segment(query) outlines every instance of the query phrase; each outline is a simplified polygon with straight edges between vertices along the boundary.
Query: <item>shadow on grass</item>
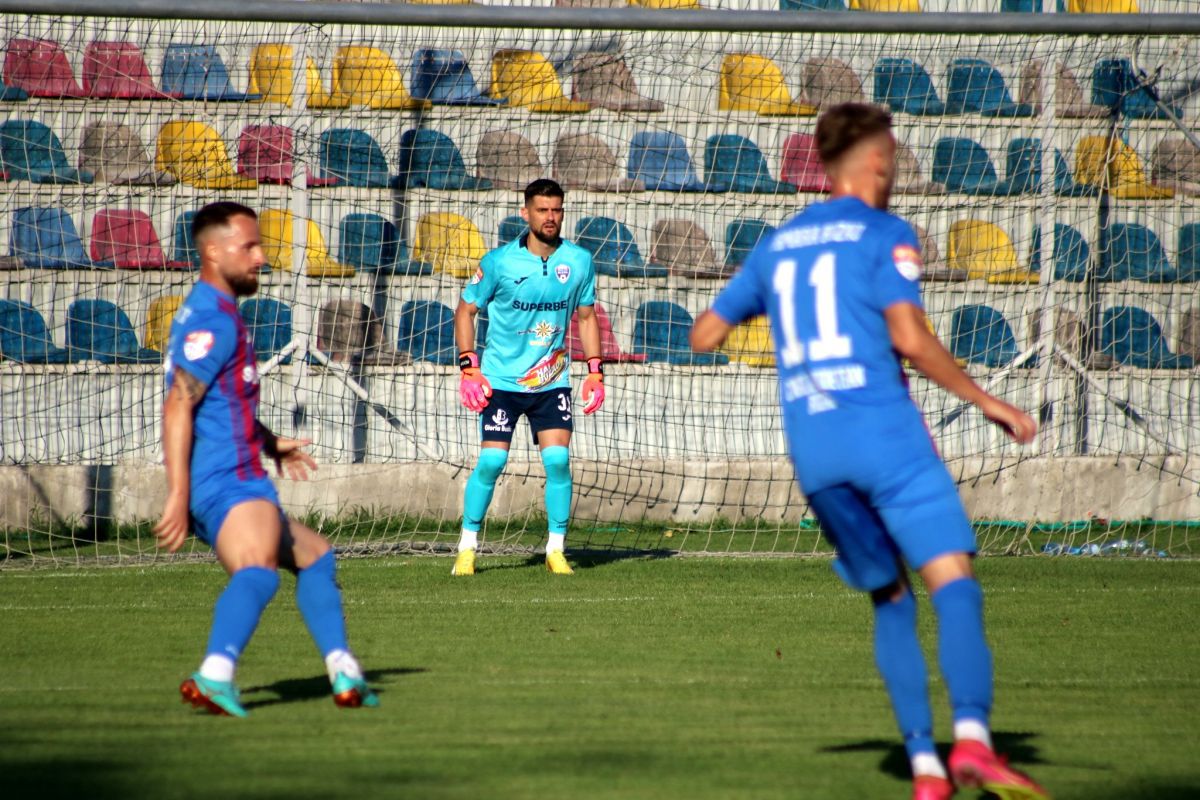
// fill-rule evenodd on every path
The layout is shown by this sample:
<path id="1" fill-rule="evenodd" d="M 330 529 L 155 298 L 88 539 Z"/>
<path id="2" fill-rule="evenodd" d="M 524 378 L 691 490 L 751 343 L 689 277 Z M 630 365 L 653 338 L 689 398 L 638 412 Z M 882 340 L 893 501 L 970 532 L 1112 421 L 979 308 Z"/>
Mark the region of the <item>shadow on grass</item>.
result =
<path id="1" fill-rule="evenodd" d="M 821 748 L 819 752 L 832 754 L 845 753 L 864 753 L 877 752 L 882 753 L 878 768 L 881 773 L 904 780 L 911 779 L 909 759 L 903 744 L 895 740 L 872 739 Z M 1038 734 L 1027 732 L 992 732 L 996 750 L 1006 756 L 1011 764 L 1018 767 L 1048 763 L 1039 757 L 1037 748 L 1029 742 Z M 950 744 L 938 744 L 939 755 L 945 764 L 949 756 Z"/>
<path id="2" fill-rule="evenodd" d="M 272 693 L 274 697 L 259 699 L 251 699 L 243 703 L 247 710 L 285 703 L 304 702 L 315 700 L 327 700 L 330 696 L 330 682 L 326 674 L 311 677 L 282 679 L 270 684 L 243 688 L 243 696 L 253 696 L 262 693 Z M 397 667 L 399 668 L 369 669 L 365 671 L 365 676 L 372 690 L 381 696 L 385 694 L 391 681 L 383 680 L 388 677 L 416 674 L 427 672 L 426 668 Z"/>
<path id="3" fill-rule="evenodd" d="M 631 550 L 567 549 L 568 562 L 576 569 L 591 569 L 630 559 L 647 560 L 664 559 L 679 555 L 674 551 L 662 549 L 658 550 Z M 499 563 L 491 562 L 496 556 L 481 555 L 476 565 L 476 574 L 494 571 L 537 568 L 545 570 L 545 555 L 541 552 L 527 554 L 522 560 L 511 560 Z"/>
<path id="4" fill-rule="evenodd" d="M 54 798 L 89 798 L 93 800 L 121 800 L 138 795 L 136 764 L 108 759 L 102 760 L 56 756 L 48 759 L 24 759 L 16 762 L 0 759 L 0 796 L 11 798 L 35 797 L 50 800 Z"/>

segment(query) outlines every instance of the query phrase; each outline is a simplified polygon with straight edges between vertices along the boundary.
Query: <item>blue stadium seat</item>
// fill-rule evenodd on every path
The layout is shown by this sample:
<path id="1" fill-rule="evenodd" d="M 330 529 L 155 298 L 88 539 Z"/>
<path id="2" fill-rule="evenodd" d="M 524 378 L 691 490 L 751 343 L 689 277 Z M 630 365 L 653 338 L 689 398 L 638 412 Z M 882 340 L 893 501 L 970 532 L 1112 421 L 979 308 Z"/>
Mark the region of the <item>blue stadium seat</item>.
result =
<path id="1" fill-rule="evenodd" d="M 77 169 L 71 167 L 61 142 L 53 131 L 42 123 L 30 120 L 12 119 L 0 123 L 0 171 L 7 172 L 10 180 L 24 180 L 47 184 L 89 184 L 93 182 L 93 175 L 90 171 Z"/>
<path id="2" fill-rule="evenodd" d="M 1141 224 L 1116 222 L 1108 226 L 1105 239 L 1107 246 L 1101 249 L 1101 272 L 1110 276 L 1113 281 L 1132 280 L 1155 283 L 1174 282 L 1178 280 L 1178 273 L 1171 264 L 1159 239 L 1153 231 Z"/>
<path id="3" fill-rule="evenodd" d="M 717 134 L 708 138 L 705 147 L 705 165 L 706 187 L 708 191 L 723 192 L 790 194 L 798 191 L 795 184 L 773 179 L 768 168 L 766 159 L 756 144 L 748 138 L 734 134 Z"/>
<path id="4" fill-rule="evenodd" d="M 425 262 L 411 260 L 407 247 L 393 223 L 376 214 L 368 213 L 351 213 L 343 217 L 339 225 L 339 261 L 364 271 L 406 275 L 427 275 L 433 273 L 433 266 Z"/>
<path id="5" fill-rule="evenodd" d="M 28 100 L 28 93 L 24 90 L 18 87 L 10 87 L 0 80 L 0 102 L 15 102 Z"/>
<path id="6" fill-rule="evenodd" d="M 392 180 L 393 189 L 428 188 L 447 190 L 486 190 L 492 188 L 492 181 L 482 178 L 475 178 L 467 173 L 463 158 L 458 148 L 449 137 L 435 130 L 427 129 L 414 129 L 403 132 L 400 139 L 400 174 Z"/>
<path id="7" fill-rule="evenodd" d="M 197 212 L 196 210 L 186 210 L 178 214 L 175 219 L 173 231 L 173 244 L 172 261 L 191 265 L 193 267 L 198 268 L 200 264 L 200 258 L 192 237 L 192 222 Z"/>
<path id="8" fill-rule="evenodd" d="M 1200 223 L 1189 223 L 1180 227 L 1178 235 L 1178 280 L 1182 282 L 1193 282 L 1200 281 Z"/>
<path id="9" fill-rule="evenodd" d="M 845 0 L 780 0 L 780 9 L 785 10 L 810 11 L 847 11 Z"/>
<path id="10" fill-rule="evenodd" d="M 27 267 L 66 269 L 90 268 L 94 266 L 85 253 L 84 247 L 71 217 L 64 209 L 56 207 L 27 207 L 14 210 L 10 238 L 10 254 L 19 258 Z"/>
<path id="11" fill-rule="evenodd" d="M 389 188 L 388 163 L 381 147 L 369 134 L 361 130 L 349 128 L 336 128 L 321 132 L 319 139 L 320 163 L 322 177 L 334 179 L 330 185 L 371 188 Z"/>
<path id="12" fill-rule="evenodd" d="M 1117 306 L 1104 310 L 1101 319 L 1101 351 L 1112 356 L 1117 363 L 1143 368 L 1160 369 L 1188 369 L 1194 365 L 1194 359 L 1189 355 L 1172 353 L 1165 340 L 1160 324 L 1149 312 L 1137 306 Z"/>
<path id="13" fill-rule="evenodd" d="M 457 352 L 454 339 L 453 311 L 438 301 L 407 301 L 402 306 L 399 324 L 399 348 L 410 353 L 414 360 L 424 360 L 443 365 L 457 364 Z"/>
<path id="14" fill-rule="evenodd" d="M 933 180 L 944 184 L 948 190 L 974 195 L 989 195 L 1004 196 L 1018 194 L 1025 190 L 1026 178 L 1015 184 L 1007 180 L 999 180 L 987 151 L 979 144 L 969 138 L 945 137 L 935 143 L 934 160 L 932 171 Z"/>
<path id="15" fill-rule="evenodd" d="M 941 115 L 946 113 L 946 105 L 939 98 L 929 75 L 921 65 L 908 58 L 887 57 L 879 59 L 874 68 L 874 102 L 887 105 L 894 111 L 918 115 Z"/>
<path id="16" fill-rule="evenodd" d="M 23 363 L 48 364 L 65 364 L 69 361 L 67 351 L 54 345 L 44 320 L 39 312 L 26 302 L 11 300 L 0 300 L 0 357 Z"/>
<path id="17" fill-rule="evenodd" d="M 1042 151 L 1041 140 L 1037 138 L 1018 137 L 1010 141 L 1007 149 L 1005 182 L 1012 189 L 1014 194 L 1033 193 L 1040 191 L 1042 179 Z"/>
<path id="18" fill-rule="evenodd" d="M 103 300 L 79 299 L 70 304 L 67 314 L 67 352 L 69 361 L 97 360 L 109 364 L 136 364 L 161 362 L 163 354 L 159 351 L 141 347 L 131 322 L 124 311 L 111 302 Z"/>
<path id="19" fill-rule="evenodd" d="M 1070 165 L 1059 149 L 1055 147 L 1055 194 L 1059 196 L 1074 197 L 1085 197 L 1096 196 L 1099 192 L 1098 187 L 1092 185 L 1077 183 L 1074 178 Z"/>
<path id="20" fill-rule="evenodd" d="M 682 306 L 666 301 L 646 301 L 638 307 L 635 314 L 633 353 L 646 355 L 646 362 L 660 362 L 696 366 L 728 365 L 729 357 L 720 353 L 697 353 L 691 350 L 688 339 L 693 322 L 692 316 Z"/>
<path id="21" fill-rule="evenodd" d="M 238 92 L 233 88 L 226 66 L 213 45 L 169 44 L 165 53 L 162 68 L 161 90 L 168 95 L 185 100 L 239 101 L 260 100 L 262 95 Z"/>
<path id="22" fill-rule="evenodd" d="M 1018 356 L 1019 352 L 1012 329 L 999 311 L 987 305 L 965 305 L 952 311 L 951 324 L 950 348 L 954 357 L 991 367 L 1006 366 Z M 1028 361 L 1023 366 L 1030 365 Z"/>
<path id="23" fill-rule="evenodd" d="M 592 253 L 594 267 L 598 275 L 626 278 L 661 278 L 669 275 L 666 267 L 645 263 L 634 236 L 622 222 L 606 217 L 589 217 L 582 217 L 577 223 L 575 231 L 577 244 Z"/>
<path id="24" fill-rule="evenodd" d="M 1086 279 L 1090 254 L 1090 248 L 1085 238 L 1072 226 L 1061 223 L 1055 223 L 1052 256 L 1054 267 L 1054 279 L 1079 283 Z M 1040 272 L 1041 226 L 1034 226 L 1031 248 L 1030 272 Z M 1097 280 L 1111 280 L 1111 277 L 1105 279 L 1097 275 Z"/>
<path id="25" fill-rule="evenodd" d="M 528 224 L 523 218 L 518 215 L 511 215 L 504 218 L 500 223 L 498 235 L 498 246 L 502 246 L 514 240 L 525 233 L 528 228 Z"/>
<path id="26" fill-rule="evenodd" d="M 1156 94 L 1153 87 L 1143 87 L 1134 74 L 1130 61 L 1123 58 L 1099 60 L 1093 70 L 1092 102 L 1118 111 L 1127 117 L 1137 119 L 1168 119 L 1167 115 L 1155 103 Z M 1177 106 L 1171 103 L 1164 103 L 1177 118 L 1183 113 Z"/>
<path id="27" fill-rule="evenodd" d="M 489 97 L 480 92 L 465 58 L 461 51 L 444 49 L 419 49 L 413 55 L 410 84 L 412 97 L 428 100 L 435 104 L 452 105 L 507 105 L 507 99 Z"/>
<path id="28" fill-rule="evenodd" d="M 705 184 L 698 180 L 692 161 L 683 138 L 672 132 L 655 132 L 643 131 L 635 133 L 631 143 L 627 177 L 632 180 L 641 180 L 649 191 L 674 191 L 701 192 L 706 190 Z"/>
<path id="29" fill-rule="evenodd" d="M 267 361 L 292 341 L 292 310 L 288 304 L 271 298 L 253 298 L 240 303 L 239 312 L 252 337 L 257 362 Z M 280 362 L 287 365 L 292 360 L 289 354 Z"/>
<path id="30" fill-rule="evenodd" d="M 947 70 L 947 81 L 948 87 L 945 105 L 947 114 L 978 113 L 986 116 L 1007 117 L 1026 117 L 1034 115 L 1034 107 L 1029 104 L 1020 104 L 1013 101 L 1002 76 L 991 64 L 982 59 L 964 58 L 952 60 Z"/>
<path id="31" fill-rule="evenodd" d="M 1041 13 L 1043 4 L 1041 0 L 1001 0 L 1000 12 L 1025 13 Z M 1066 13 L 1066 9 L 1064 5 L 1064 0 L 1057 0 L 1056 7 L 1057 13 Z"/>
<path id="32" fill-rule="evenodd" d="M 775 227 L 756 219 L 737 219 L 727 225 L 726 230 L 727 249 L 725 263 L 727 268 L 732 269 L 739 267 L 762 238 L 774 231 Z"/>

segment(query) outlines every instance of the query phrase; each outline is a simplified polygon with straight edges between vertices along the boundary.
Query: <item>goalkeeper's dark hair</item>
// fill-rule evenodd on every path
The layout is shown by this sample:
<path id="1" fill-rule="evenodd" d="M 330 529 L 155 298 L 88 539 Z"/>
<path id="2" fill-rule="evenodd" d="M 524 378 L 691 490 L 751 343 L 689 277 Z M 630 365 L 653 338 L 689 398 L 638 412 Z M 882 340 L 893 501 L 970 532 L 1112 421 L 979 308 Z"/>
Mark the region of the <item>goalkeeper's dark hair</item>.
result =
<path id="1" fill-rule="evenodd" d="M 890 131 L 892 120 L 891 112 L 875 105 L 860 103 L 844 103 L 831 108 L 821 115 L 816 125 L 816 143 L 821 161 L 827 167 L 835 162 L 847 151 L 865 139 Z"/>
<path id="2" fill-rule="evenodd" d="M 524 198 L 526 205 L 536 197 L 556 197 L 561 199 L 565 197 L 564 189 L 554 180 L 544 178 L 535 180 L 526 186 L 524 190 Z"/>
<path id="3" fill-rule="evenodd" d="M 231 201 L 220 201 L 205 205 L 196 214 L 192 221 L 191 228 L 193 242 L 197 242 L 201 234 L 210 228 L 227 226 L 231 218 L 238 216 L 244 216 L 257 220 L 257 213 L 252 209 L 239 203 Z"/>

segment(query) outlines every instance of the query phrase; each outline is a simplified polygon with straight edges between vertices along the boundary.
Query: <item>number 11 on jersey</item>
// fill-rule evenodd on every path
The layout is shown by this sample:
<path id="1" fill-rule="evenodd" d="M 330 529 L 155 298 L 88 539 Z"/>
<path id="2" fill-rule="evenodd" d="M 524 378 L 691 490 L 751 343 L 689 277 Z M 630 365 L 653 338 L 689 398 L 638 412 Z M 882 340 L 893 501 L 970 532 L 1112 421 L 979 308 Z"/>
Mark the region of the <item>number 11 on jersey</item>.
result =
<path id="1" fill-rule="evenodd" d="M 817 337 L 807 340 L 807 358 L 815 362 L 835 358 L 849 358 L 852 354 L 852 343 L 849 337 L 838 333 L 836 293 L 835 255 L 831 252 L 824 252 L 817 257 L 809 272 L 808 283 L 814 290 L 815 317 Z M 784 343 L 780 353 L 784 367 L 795 367 L 806 360 L 806 349 L 798 334 L 795 301 L 795 284 L 798 265 L 794 259 L 786 259 L 779 262 L 774 273 L 773 285 L 780 302 L 780 325 Z"/>

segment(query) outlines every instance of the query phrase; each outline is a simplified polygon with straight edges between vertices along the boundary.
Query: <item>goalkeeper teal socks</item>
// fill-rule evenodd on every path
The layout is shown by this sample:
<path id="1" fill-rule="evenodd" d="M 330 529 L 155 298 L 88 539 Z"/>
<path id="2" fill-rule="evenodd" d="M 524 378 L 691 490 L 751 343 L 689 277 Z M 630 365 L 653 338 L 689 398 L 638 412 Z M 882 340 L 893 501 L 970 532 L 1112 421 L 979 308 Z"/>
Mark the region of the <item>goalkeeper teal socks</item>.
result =
<path id="1" fill-rule="evenodd" d="M 347 637 L 340 591 L 336 583 L 336 565 L 334 552 L 330 550 L 308 567 L 298 572 L 295 593 L 296 604 L 320 653 L 325 656 L 336 650 L 348 650 Z"/>
<path id="2" fill-rule="evenodd" d="M 961 578 L 944 585 L 931 595 L 931 599 L 938 618 L 939 634 L 939 662 L 943 678 L 947 685 L 954 720 L 976 720 L 984 725 L 988 722 L 993 699 L 992 657 L 984 635 L 982 590 L 975 578 Z"/>
<path id="3" fill-rule="evenodd" d="M 467 530 L 478 531 L 486 514 L 494 493 L 496 482 L 504 469 L 508 458 L 508 449 L 495 447 L 483 447 L 477 465 L 467 482 L 464 497 L 463 528 Z"/>
<path id="4" fill-rule="evenodd" d="M 874 609 L 875 623 L 874 636 L 876 664 L 890 697 L 896 719 L 910 760 L 920 754 L 935 753 L 932 731 L 932 714 L 928 696 L 927 669 L 917 634 L 917 610 L 915 598 L 907 588 L 901 598 L 895 601 L 885 600 L 876 601 Z"/>
<path id="5" fill-rule="evenodd" d="M 275 570 L 261 567 L 248 567 L 233 573 L 226 587 L 216 602 L 206 654 L 222 656 L 236 662 L 248 643 L 257 625 L 262 613 L 273 597 L 279 585 L 279 576 Z"/>
<path id="6" fill-rule="evenodd" d="M 569 448 L 561 446 L 550 446 L 541 449 L 541 457 L 545 470 L 546 477 L 545 492 L 545 501 L 549 534 L 566 534 L 568 525 L 572 495 L 572 482 L 569 461 Z"/>

